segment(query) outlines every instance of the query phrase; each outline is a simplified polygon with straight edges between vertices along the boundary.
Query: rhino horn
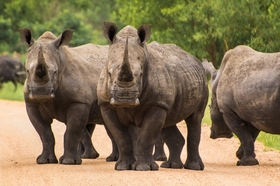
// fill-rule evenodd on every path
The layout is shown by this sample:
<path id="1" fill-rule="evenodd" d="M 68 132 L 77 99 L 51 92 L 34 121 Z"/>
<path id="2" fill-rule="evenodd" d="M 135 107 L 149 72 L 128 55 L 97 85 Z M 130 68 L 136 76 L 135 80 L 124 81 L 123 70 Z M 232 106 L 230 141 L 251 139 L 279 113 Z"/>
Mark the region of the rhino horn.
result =
<path id="1" fill-rule="evenodd" d="M 122 82 L 131 82 L 133 79 L 132 71 L 130 66 L 128 54 L 128 38 L 126 38 L 126 42 L 124 52 L 123 62 L 121 68 L 121 70 L 118 76 L 118 80 Z"/>
<path id="2" fill-rule="evenodd" d="M 34 78 L 40 78 L 42 81 L 43 77 L 45 80 L 48 80 L 47 71 L 47 65 L 45 61 L 45 59 L 43 55 L 43 51 L 42 46 L 40 46 L 38 54 L 38 61 L 35 72 L 36 77 Z"/>

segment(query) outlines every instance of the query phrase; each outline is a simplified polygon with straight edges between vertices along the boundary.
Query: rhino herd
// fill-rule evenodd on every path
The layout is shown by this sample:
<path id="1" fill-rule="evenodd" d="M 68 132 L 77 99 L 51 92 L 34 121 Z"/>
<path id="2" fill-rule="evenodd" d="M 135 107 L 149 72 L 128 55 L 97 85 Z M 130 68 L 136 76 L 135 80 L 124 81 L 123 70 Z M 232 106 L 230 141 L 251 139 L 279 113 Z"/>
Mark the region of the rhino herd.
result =
<path id="1" fill-rule="evenodd" d="M 164 168 L 182 168 L 194 170 L 204 170 L 204 165 L 199 153 L 199 148 L 202 120 L 209 96 L 206 74 L 210 75 L 211 99 L 210 112 L 212 122 L 210 138 L 230 138 L 235 134 L 242 143 L 236 153 L 238 160 L 237 165 L 258 165 L 254 149 L 254 143 L 260 131 L 276 134 L 280 134 L 280 53 L 264 53 L 258 52 L 246 46 L 239 46 L 225 53 L 220 69 L 215 69 L 212 63 L 205 60 L 201 61 L 173 44 L 162 44 L 157 42 L 147 43 L 151 34 L 150 25 L 142 25 L 138 29 L 128 26 L 119 31 L 116 25 L 110 22 L 104 22 L 104 35 L 110 44 L 103 46 L 89 43 L 81 46 L 73 47 L 68 46 L 73 34 L 73 30 L 65 30 L 58 38 L 50 32 L 46 32 L 36 40 L 33 38 L 31 29 L 25 28 L 20 31 L 21 40 L 28 45 L 27 57 L 25 65 L 26 73 L 26 79 L 24 85 L 24 96 L 28 117 L 41 139 L 43 150 L 36 160 L 38 164 L 54 163 L 69 164 L 82 164 L 82 158 L 95 158 L 99 156 L 92 143 L 91 136 L 96 124 L 103 124 L 111 140 L 113 149 L 106 161 L 116 161 L 115 170 L 159 170 L 156 160 L 164 161 L 160 166 Z M 53 118 L 66 124 L 66 130 L 64 136 L 64 153 L 58 160 L 54 151 L 55 140 L 51 127 Z M 184 164 L 181 160 L 181 152 L 186 140 L 175 124 L 183 120 L 186 122 L 188 133 L 186 138 L 187 148 L 187 157 Z M 163 142 L 168 146 L 169 154 L 167 159 L 163 149 Z"/>

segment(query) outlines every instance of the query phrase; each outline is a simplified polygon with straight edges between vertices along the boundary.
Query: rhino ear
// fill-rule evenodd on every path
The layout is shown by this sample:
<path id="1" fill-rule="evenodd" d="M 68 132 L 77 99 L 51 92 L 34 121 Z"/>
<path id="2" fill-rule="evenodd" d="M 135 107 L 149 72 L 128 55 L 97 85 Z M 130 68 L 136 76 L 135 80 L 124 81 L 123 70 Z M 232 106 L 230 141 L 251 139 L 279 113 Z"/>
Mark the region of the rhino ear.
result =
<path id="1" fill-rule="evenodd" d="M 72 38 L 73 32 L 75 31 L 71 30 L 68 29 L 64 31 L 57 39 L 53 41 L 53 45 L 58 49 L 60 46 L 64 45 L 68 45 Z"/>
<path id="2" fill-rule="evenodd" d="M 140 44 L 144 44 L 145 42 L 149 40 L 151 33 L 151 28 L 150 30 L 151 25 L 149 25 L 145 24 L 145 25 L 140 26 L 137 31 L 139 38 L 139 40 Z"/>
<path id="3" fill-rule="evenodd" d="M 22 41 L 23 42 L 27 44 L 29 46 L 31 46 L 34 42 L 34 40 L 32 38 L 32 34 L 31 29 L 27 28 L 24 28 L 20 30 L 20 37 Z"/>
<path id="4" fill-rule="evenodd" d="M 110 44 L 114 41 L 115 37 L 116 34 L 118 29 L 116 25 L 114 23 L 110 22 L 104 22 L 104 35 L 106 39 L 110 42 Z"/>

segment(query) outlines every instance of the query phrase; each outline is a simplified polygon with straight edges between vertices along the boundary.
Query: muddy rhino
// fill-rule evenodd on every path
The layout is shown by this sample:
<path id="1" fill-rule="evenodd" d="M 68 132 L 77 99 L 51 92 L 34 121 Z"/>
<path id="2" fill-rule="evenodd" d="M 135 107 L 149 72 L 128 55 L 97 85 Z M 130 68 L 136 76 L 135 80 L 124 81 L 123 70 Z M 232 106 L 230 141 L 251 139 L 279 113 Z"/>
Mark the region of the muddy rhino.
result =
<path id="1" fill-rule="evenodd" d="M 112 134 L 117 144 L 119 151 L 119 158 L 115 165 L 115 170 L 158 170 L 159 167 L 153 158 L 152 151 L 157 137 L 162 130 L 163 141 L 167 144 L 170 154 L 168 160 L 162 163 L 160 167 L 169 168 L 183 168 L 197 170 L 204 170 L 204 165 L 199 154 L 199 148 L 201 129 L 201 122 L 208 97 L 208 91 L 205 72 L 199 60 L 173 44 L 162 44 L 155 42 L 148 45 L 146 43 L 150 36 L 150 26 L 144 24 L 137 29 L 130 26 L 124 27 L 118 34 L 116 24 L 109 22 L 105 22 L 104 36 L 109 40 L 109 49 L 107 62 L 101 73 L 97 88 L 98 100 L 103 118 L 107 127 Z M 180 158 L 181 152 L 185 142 L 184 138 L 175 124 L 183 120 L 187 122 L 188 129 L 187 146 L 188 156 L 184 166 Z M 140 133 L 138 137 L 136 149 L 138 157 L 134 159 L 132 144 L 128 131 L 130 125 L 141 127 Z"/>
<path id="2" fill-rule="evenodd" d="M 211 133 L 210 137 L 214 139 L 222 137 L 228 138 L 232 137 L 232 131 L 237 136 L 241 144 L 236 154 L 239 159 L 236 165 L 255 165 L 259 164 L 254 151 L 254 143 L 260 131 L 262 131 L 273 134 L 280 134 L 280 91 L 279 93 L 280 85 L 279 79 L 280 75 L 280 53 L 264 53 L 258 52 L 247 46 L 239 46 L 227 52 L 224 56 L 219 71 L 214 68 L 213 64 L 204 60 L 202 63 L 207 73 L 211 75 L 211 80 L 212 98 L 210 108 L 212 122 Z"/>
<path id="3" fill-rule="evenodd" d="M 60 157 L 59 162 L 63 164 L 81 164 L 81 156 L 77 152 L 79 143 L 82 142 L 84 149 L 83 157 L 97 158 L 98 154 L 92 145 L 90 135 L 86 129 L 86 125 L 97 124 L 95 123 L 104 124 L 97 101 L 96 87 L 100 72 L 103 69 L 105 60 L 107 57 L 108 46 L 102 46 L 91 44 L 87 44 L 72 48 L 67 46 L 71 39 L 73 31 L 65 30 L 58 38 L 50 32 L 46 32 L 35 41 L 32 37 L 31 30 L 27 28 L 21 30 L 20 34 L 22 41 L 29 46 L 25 66 L 27 73 L 27 78 L 24 85 L 24 97 L 26 105 L 26 109 L 30 120 L 40 137 L 43 145 L 43 150 L 37 159 L 37 164 L 50 163 L 57 163 L 58 161 L 56 157 L 54 151 L 55 140 L 51 128 L 52 119 L 55 119 L 66 124 L 66 130 L 64 136 L 64 155 Z"/>

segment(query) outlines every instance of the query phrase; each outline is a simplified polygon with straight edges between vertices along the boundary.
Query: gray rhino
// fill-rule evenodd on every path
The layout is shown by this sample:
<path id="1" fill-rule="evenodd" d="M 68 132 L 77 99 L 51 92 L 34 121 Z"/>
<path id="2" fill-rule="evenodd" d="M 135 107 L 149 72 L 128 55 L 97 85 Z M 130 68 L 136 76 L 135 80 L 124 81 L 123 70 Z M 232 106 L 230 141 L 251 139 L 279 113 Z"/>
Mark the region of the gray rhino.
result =
<path id="1" fill-rule="evenodd" d="M 101 73 L 97 88 L 98 101 L 105 124 L 113 136 L 117 144 L 119 151 L 119 158 L 115 165 L 115 170 L 158 170 L 158 164 L 153 160 L 152 152 L 157 136 L 161 133 L 164 141 L 168 146 L 170 154 L 168 160 L 162 163 L 160 167 L 169 168 L 183 168 L 197 170 L 204 170 L 204 165 L 199 154 L 199 148 L 201 129 L 201 121 L 203 117 L 208 98 L 208 91 L 205 72 L 199 60 L 173 44 L 162 44 L 155 42 L 148 45 L 146 43 L 150 36 L 150 25 L 143 25 L 136 29 L 130 26 L 125 26 L 117 35 L 117 28 L 115 24 L 110 22 L 105 22 L 104 34 L 109 42 L 109 49 L 107 62 Z M 175 124 L 183 120 L 187 122 L 188 129 L 187 146 L 188 156 L 184 166 L 180 158 L 181 152 L 185 142 L 184 138 Z M 133 157 L 133 146 L 128 131 L 128 126 L 139 126 L 141 129 L 136 145 L 137 157 Z"/>
<path id="2" fill-rule="evenodd" d="M 15 91 L 17 88 L 17 83 L 24 84 L 25 79 L 26 77 L 24 67 L 20 60 L 16 58 L 6 55 L 2 56 L 0 56 L 0 89 L 2 86 L 2 84 L 10 81 L 14 84 L 15 88 Z"/>
<path id="3" fill-rule="evenodd" d="M 83 157 L 88 157 L 95 158 L 99 155 L 93 147 L 91 142 L 90 135 L 86 129 L 87 124 L 104 124 L 97 101 L 96 85 L 101 71 L 104 66 L 104 62 L 107 57 L 108 46 L 102 46 L 91 44 L 87 44 L 72 48 L 67 46 L 72 37 L 73 30 L 65 30 L 58 38 L 50 32 L 46 32 L 35 41 L 32 37 L 31 30 L 27 28 L 21 30 L 20 34 L 21 40 L 29 46 L 25 66 L 27 73 L 27 77 L 24 86 L 24 97 L 26 105 L 26 109 L 30 120 L 40 137 L 43 145 L 43 150 L 37 159 L 37 164 L 50 163 L 57 163 L 58 161 L 55 155 L 54 150 L 55 140 L 51 128 L 52 119 L 55 119 L 66 124 L 66 131 L 64 135 L 64 153 L 59 162 L 63 164 L 82 164 L 81 155 L 77 153 L 79 143 L 83 143 L 84 151 Z"/>
<path id="4" fill-rule="evenodd" d="M 254 143 L 260 131 L 275 134 L 280 134 L 280 127 L 279 123 L 280 119 L 279 103 L 280 99 L 280 91 L 279 93 L 280 84 L 279 80 L 280 74 L 280 53 L 264 53 L 258 52 L 247 46 L 238 46 L 233 49 L 228 51 L 224 56 L 219 70 L 215 69 L 212 63 L 205 61 L 202 63 L 207 73 L 211 75 L 211 81 L 212 97 L 210 109 L 212 124 L 210 137 L 214 139 L 222 137 L 228 138 L 232 137 L 232 132 L 237 136 L 241 144 L 235 155 L 239 158 L 237 165 L 255 165 L 259 164 L 254 151 Z"/>
<path id="5" fill-rule="evenodd" d="M 40 137 L 43 145 L 43 152 L 37 159 L 37 164 L 50 163 L 56 163 L 58 162 L 54 152 L 54 139 L 51 127 L 52 120 L 56 119 L 66 124 L 67 128 L 64 137 L 64 154 L 60 159 L 60 163 L 65 164 L 81 164 L 81 158 L 97 158 L 99 154 L 92 145 L 91 136 L 94 130 L 96 124 L 104 124 L 97 101 L 97 83 L 101 70 L 103 69 L 108 52 L 108 46 L 104 46 L 88 44 L 77 47 L 71 48 L 67 46 L 72 37 L 72 30 L 65 30 L 58 38 L 50 32 L 46 32 L 35 41 L 32 37 L 30 29 L 26 28 L 21 30 L 21 39 L 29 46 L 26 63 L 27 77 L 24 87 L 24 95 L 27 113 L 31 122 L 34 126 Z M 163 147 L 163 143 L 159 135 L 154 155 L 155 160 L 165 160 L 166 156 Z M 112 142 L 112 152 L 106 159 L 106 161 L 116 161 L 119 155 L 117 147 L 113 138 L 109 131 L 105 128 Z M 131 128 L 130 133 L 134 139 L 138 134 L 139 130 L 136 128 Z"/>

